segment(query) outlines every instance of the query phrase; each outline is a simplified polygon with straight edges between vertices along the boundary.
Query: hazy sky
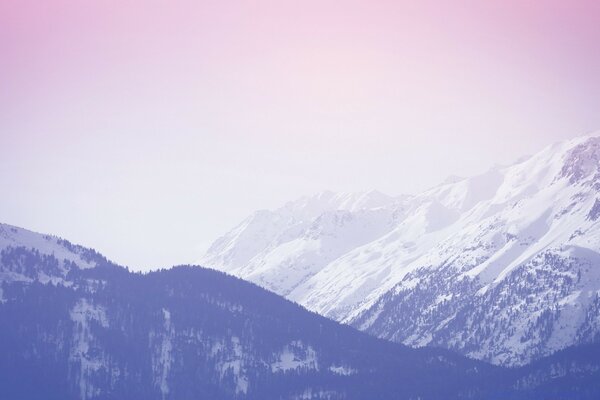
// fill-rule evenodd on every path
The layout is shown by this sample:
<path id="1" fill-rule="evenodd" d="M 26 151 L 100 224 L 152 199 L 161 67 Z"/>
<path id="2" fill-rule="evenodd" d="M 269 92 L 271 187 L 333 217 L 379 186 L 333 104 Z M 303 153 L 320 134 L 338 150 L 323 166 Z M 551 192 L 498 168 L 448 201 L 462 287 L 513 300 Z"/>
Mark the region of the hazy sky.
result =
<path id="1" fill-rule="evenodd" d="M 536 151 L 550 143 L 600 129 L 600 1 L 580 1 L 322 1 L 52 1 L 0 1 L 0 221 L 54 234 L 95 248 L 117 262 L 139 269 L 189 262 L 197 258 L 203 248 L 255 209 L 277 207 L 285 201 L 321 190 L 350 191 L 377 189 L 390 194 L 413 193 L 434 185 L 449 175 L 472 175 Z"/>

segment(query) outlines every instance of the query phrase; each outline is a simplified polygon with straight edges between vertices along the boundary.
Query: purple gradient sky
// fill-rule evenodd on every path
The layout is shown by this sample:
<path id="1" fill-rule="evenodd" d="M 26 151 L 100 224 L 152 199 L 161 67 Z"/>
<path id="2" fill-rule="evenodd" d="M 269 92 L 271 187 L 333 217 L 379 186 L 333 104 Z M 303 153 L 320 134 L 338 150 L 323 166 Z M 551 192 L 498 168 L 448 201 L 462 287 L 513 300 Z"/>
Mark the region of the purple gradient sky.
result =
<path id="1" fill-rule="evenodd" d="M 359 1 L 249 2 L 219 1 L 23 1 L 0 1 L 0 221 L 57 234 L 94 247 L 121 263 L 140 269 L 193 261 L 210 241 L 255 209 L 275 207 L 289 199 L 325 189 L 348 192 L 375 188 L 391 194 L 416 192 L 436 184 L 450 174 L 471 175 L 536 151 L 552 142 L 600 129 L 600 1 L 479 1 L 441 2 Z"/>

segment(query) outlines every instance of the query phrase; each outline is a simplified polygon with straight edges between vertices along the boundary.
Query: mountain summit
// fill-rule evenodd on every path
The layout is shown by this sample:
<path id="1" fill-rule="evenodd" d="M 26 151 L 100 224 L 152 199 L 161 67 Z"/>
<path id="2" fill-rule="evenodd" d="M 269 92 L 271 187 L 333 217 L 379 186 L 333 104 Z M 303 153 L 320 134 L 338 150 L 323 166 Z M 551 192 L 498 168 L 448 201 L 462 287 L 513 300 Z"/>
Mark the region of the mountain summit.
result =
<path id="1" fill-rule="evenodd" d="M 198 263 L 254 282 L 323 315 L 355 326 L 377 336 L 413 346 L 441 346 L 484 360 L 503 365 L 520 365 L 571 345 L 595 341 L 600 334 L 600 133 L 552 145 L 510 166 L 496 166 L 485 173 L 471 178 L 453 178 L 418 195 L 392 197 L 376 192 L 337 195 L 329 192 L 291 202 L 276 211 L 258 211 L 214 243 Z"/>

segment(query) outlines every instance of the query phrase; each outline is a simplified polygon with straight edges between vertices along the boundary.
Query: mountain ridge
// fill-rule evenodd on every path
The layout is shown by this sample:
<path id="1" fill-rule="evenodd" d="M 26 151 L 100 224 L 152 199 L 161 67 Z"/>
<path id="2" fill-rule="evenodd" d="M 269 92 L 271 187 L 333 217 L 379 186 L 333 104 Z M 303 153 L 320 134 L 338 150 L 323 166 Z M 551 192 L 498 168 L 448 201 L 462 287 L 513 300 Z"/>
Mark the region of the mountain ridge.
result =
<path id="1" fill-rule="evenodd" d="M 556 143 L 509 166 L 496 166 L 475 177 L 449 180 L 420 194 L 411 196 L 387 197 L 387 202 L 376 207 L 332 210 L 331 205 L 303 214 L 304 204 L 316 204 L 323 195 L 317 195 L 314 199 L 288 203 L 285 212 L 305 217 L 285 219 L 284 228 L 274 226 L 267 236 L 261 236 L 262 228 L 260 223 L 237 226 L 237 233 L 254 232 L 260 239 L 252 242 L 256 247 L 242 259 L 232 263 L 228 258 L 247 245 L 241 236 L 224 235 L 228 245 L 223 251 L 209 250 L 198 263 L 247 279 L 297 302 L 318 313 L 358 327 L 376 335 L 414 346 L 432 344 L 434 333 L 444 329 L 451 315 L 438 309 L 443 298 L 452 303 L 466 295 L 448 287 L 438 290 L 436 299 L 427 300 L 427 307 L 439 316 L 425 329 L 419 322 L 397 315 L 389 315 L 385 327 L 373 328 L 383 296 L 394 297 L 390 292 L 410 290 L 422 280 L 435 282 L 426 276 L 445 275 L 444 268 L 457 268 L 462 271 L 453 275 L 453 279 L 466 279 L 474 286 L 470 298 L 476 298 L 546 251 L 563 258 L 574 252 L 585 262 L 584 253 L 576 248 L 587 249 L 593 253 L 600 251 L 600 229 L 597 224 L 600 180 L 600 134 L 596 133 L 572 140 Z M 529 351 L 514 345 L 515 337 L 496 338 L 504 344 L 460 343 L 462 332 L 456 331 L 453 338 L 434 344 L 499 364 L 518 365 L 577 342 L 575 332 L 561 344 L 542 344 Z M 542 305 L 533 313 L 537 315 L 555 304 L 562 308 L 568 301 L 557 298 Z M 265 214 L 268 223 L 281 217 L 283 208 Z M 394 327 L 394 320 L 404 320 L 409 329 Z M 584 308 L 589 305 L 586 295 L 575 301 Z M 468 307 L 466 298 L 453 306 L 458 309 Z M 583 274 L 595 283 L 595 270 Z M 585 289 L 592 296 L 599 286 Z M 525 333 L 521 330 L 517 335 L 522 338 Z M 295 206 L 301 210 L 288 211 Z"/>
<path id="2" fill-rule="evenodd" d="M 496 386 L 513 393 L 498 377 L 510 375 L 495 368 L 442 350 L 415 350 L 377 339 L 313 313 L 253 284 L 217 271 L 186 266 L 144 273 L 134 273 L 109 261 L 97 252 L 49 235 L 38 234 L 21 228 L 0 224 L 0 230 L 12 237 L 0 246 L 0 322 L 4 328 L 0 332 L 0 396 L 7 398 L 81 399 L 130 398 L 158 399 L 200 397 L 215 399 L 253 399 L 300 398 L 304 399 L 369 398 L 473 398 L 474 393 L 488 393 Z M 403 375 L 406 381 L 394 378 Z"/>
<path id="3" fill-rule="evenodd" d="M 0 246 L 0 287 L 3 291 L 0 307 L 0 396 L 6 398 L 80 399 L 141 398 L 152 400 L 196 397 L 227 400 L 240 399 L 493 399 L 501 400 L 567 398 L 594 400 L 600 392 L 599 344 L 570 348 L 523 368 L 507 369 L 468 359 L 443 349 L 413 349 L 369 336 L 350 327 L 322 317 L 253 284 L 218 271 L 190 266 L 181 266 L 145 273 L 135 273 L 113 263 L 95 251 L 55 237 L 1 224 L 0 228 L 11 232 L 14 240 Z"/>

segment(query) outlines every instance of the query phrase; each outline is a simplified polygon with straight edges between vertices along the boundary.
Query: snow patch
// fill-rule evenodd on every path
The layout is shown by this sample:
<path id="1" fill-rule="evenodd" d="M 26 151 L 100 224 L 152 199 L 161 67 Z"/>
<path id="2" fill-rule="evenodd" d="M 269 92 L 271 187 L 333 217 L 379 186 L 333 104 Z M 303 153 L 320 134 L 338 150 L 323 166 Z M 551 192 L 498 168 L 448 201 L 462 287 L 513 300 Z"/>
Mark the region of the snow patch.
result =
<path id="1" fill-rule="evenodd" d="M 317 355 L 316 351 L 310 346 L 305 346 L 301 341 L 294 341 L 288 345 L 287 344 L 277 358 L 279 359 L 271 364 L 271 368 L 272 372 L 283 372 L 291 370 L 303 369 L 318 370 Z"/>
<path id="2" fill-rule="evenodd" d="M 173 359 L 172 353 L 173 351 L 173 345 L 174 331 L 171 320 L 171 314 L 169 310 L 165 308 L 162 309 L 163 323 L 163 331 L 155 335 L 160 341 L 157 351 L 154 352 L 152 359 L 152 366 L 155 379 L 155 383 L 159 388 L 163 399 L 168 398 L 169 390 L 168 379 Z"/>
<path id="3" fill-rule="evenodd" d="M 357 370 L 351 367 L 347 366 L 340 365 L 340 366 L 333 365 L 329 367 L 330 371 L 337 375 L 344 376 L 349 376 L 357 374 L 358 372 Z"/>
<path id="4" fill-rule="evenodd" d="M 220 379 L 222 380 L 229 371 L 233 374 L 233 378 L 235 385 L 235 390 L 236 394 L 246 394 L 249 386 L 249 381 L 245 371 L 245 360 L 243 348 L 239 338 L 233 335 L 230 340 L 230 344 L 229 348 L 223 343 L 214 344 L 211 351 L 225 358 L 216 365 L 220 373 Z"/>
<path id="5" fill-rule="evenodd" d="M 93 386 L 92 379 L 93 375 L 101 369 L 106 367 L 106 362 L 101 353 L 95 351 L 91 351 L 95 346 L 95 339 L 92 333 L 92 324 L 95 323 L 104 328 L 108 327 L 108 322 L 104 308 L 89 303 L 87 299 L 81 299 L 75 305 L 70 312 L 70 317 L 74 324 L 74 328 L 73 345 L 70 351 L 70 367 L 74 369 L 75 381 L 78 383 L 80 399 L 85 400 L 96 396 L 100 394 L 101 389 Z"/>

